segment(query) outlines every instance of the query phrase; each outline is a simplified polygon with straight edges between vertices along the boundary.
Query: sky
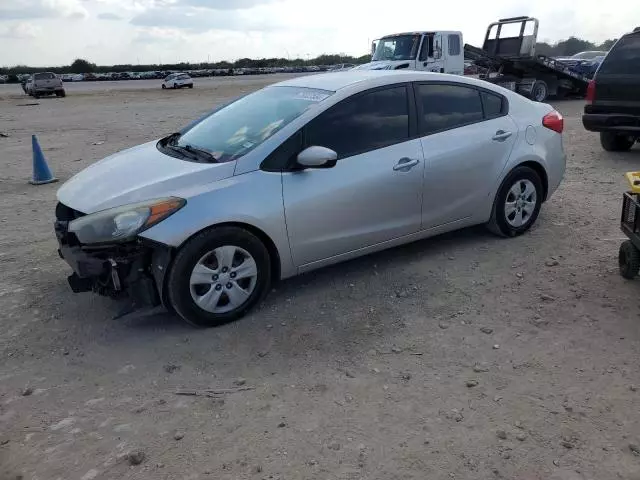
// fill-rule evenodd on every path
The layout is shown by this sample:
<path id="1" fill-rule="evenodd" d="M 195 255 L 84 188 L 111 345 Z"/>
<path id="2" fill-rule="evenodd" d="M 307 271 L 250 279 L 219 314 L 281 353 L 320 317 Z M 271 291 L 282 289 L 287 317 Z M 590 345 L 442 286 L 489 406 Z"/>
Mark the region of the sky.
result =
<path id="1" fill-rule="evenodd" d="M 640 11 L 635 0 L 583 0 L 576 2 L 557 0 L 514 0 L 430 2 L 423 0 L 0 0 L 0 66 L 24 65 L 41 66 L 67 65 L 79 57 L 101 65 L 219 61 L 243 58 L 288 57 L 309 58 L 326 52 L 359 56 L 368 53 L 372 40 L 386 34 L 422 30 L 462 30 L 465 43 L 481 46 L 487 24 L 500 18 L 524 15 L 536 16 L 540 21 L 539 40 L 554 42 L 573 35 L 596 42 L 618 37 L 640 25 Z"/>

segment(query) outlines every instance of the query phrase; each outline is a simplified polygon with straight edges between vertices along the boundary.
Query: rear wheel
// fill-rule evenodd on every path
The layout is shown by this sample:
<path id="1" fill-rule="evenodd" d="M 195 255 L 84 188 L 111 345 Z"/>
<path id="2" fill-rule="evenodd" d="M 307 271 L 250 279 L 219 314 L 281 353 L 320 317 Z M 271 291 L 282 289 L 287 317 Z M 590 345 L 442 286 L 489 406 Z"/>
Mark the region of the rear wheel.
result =
<path id="1" fill-rule="evenodd" d="M 57 97 L 65 97 L 66 95 L 66 94 L 65 90 L 59 90 L 55 92 L 55 93 Z"/>
<path id="2" fill-rule="evenodd" d="M 491 218 L 487 226 L 494 234 L 505 237 L 512 237 L 523 234 L 533 225 L 539 213 L 543 199 L 543 186 L 539 175 L 529 167 L 522 166 L 514 169 L 503 182 L 496 196 Z"/>
<path id="3" fill-rule="evenodd" d="M 619 252 L 619 267 L 621 276 L 627 279 L 632 279 L 636 277 L 640 269 L 640 252 L 629 239 L 621 244 Z"/>
<path id="4" fill-rule="evenodd" d="M 534 81 L 531 91 L 531 99 L 537 102 L 543 102 L 547 99 L 548 95 L 548 90 L 549 92 L 548 86 L 545 81 L 540 80 Z"/>
<path id="5" fill-rule="evenodd" d="M 162 87 L 162 89 L 166 89 L 166 86 L 163 82 Z"/>
<path id="6" fill-rule="evenodd" d="M 193 89 L 191 88 L 193 88 L 193 84 L 189 84 L 188 87 L 189 88 Z"/>
<path id="7" fill-rule="evenodd" d="M 176 83 L 174 83 L 173 86 L 174 89 L 177 89 L 178 88 L 178 84 Z"/>
<path id="8" fill-rule="evenodd" d="M 600 141 L 602 146 L 604 150 L 609 151 L 628 151 L 632 147 L 636 140 L 635 138 L 629 136 L 611 133 L 612 132 L 600 132 Z"/>
<path id="9" fill-rule="evenodd" d="M 236 227 L 216 227 L 196 235 L 183 246 L 176 257 L 170 272 L 167 285 L 170 303 L 179 315 L 190 324 L 201 327 L 212 327 L 235 320 L 243 316 L 263 298 L 268 291 L 271 279 L 271 266 L 269 254 L 264 244 L 255 236 L 246 230 Z"/>

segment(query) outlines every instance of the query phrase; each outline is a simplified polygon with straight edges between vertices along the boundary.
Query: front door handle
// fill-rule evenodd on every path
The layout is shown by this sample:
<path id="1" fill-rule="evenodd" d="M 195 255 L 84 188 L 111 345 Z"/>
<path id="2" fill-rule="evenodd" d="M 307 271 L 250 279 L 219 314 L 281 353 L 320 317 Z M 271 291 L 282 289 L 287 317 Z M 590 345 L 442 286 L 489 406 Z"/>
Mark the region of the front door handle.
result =
<path id="1" fill-rule="evenodd" d="M 502 131 L 504 130 L 498 130 L 492 138 L 492 140 L 502 142 L 512 136 L 512 132 Z"/>
<path id="2" fill-rule="evenodd" d="M 395 166 L 394 164 L 393 170 L 396 171 L 401 171 L 405 172 L 410 170 L 415 166 L 419 164 L 419 160 L 417 159 L 413 159 L 405 157 L 406 158 L 401 158 Z"/>

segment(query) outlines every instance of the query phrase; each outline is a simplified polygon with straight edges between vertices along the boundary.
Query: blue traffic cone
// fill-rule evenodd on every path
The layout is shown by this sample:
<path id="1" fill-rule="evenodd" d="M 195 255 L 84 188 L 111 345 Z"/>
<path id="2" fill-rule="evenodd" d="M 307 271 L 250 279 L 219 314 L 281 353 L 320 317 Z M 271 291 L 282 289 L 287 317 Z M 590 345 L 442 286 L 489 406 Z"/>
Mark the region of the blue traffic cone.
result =
<path id="1" fill-rule="evenodd" d="M 37 139 L 35 135 L 32 135 L 33 165 L 33 176 L 29 183 L 33 185 L 39 185 L 51 183 L 58 181 L 58 179 L 53 176 L 48 166 Z"/>

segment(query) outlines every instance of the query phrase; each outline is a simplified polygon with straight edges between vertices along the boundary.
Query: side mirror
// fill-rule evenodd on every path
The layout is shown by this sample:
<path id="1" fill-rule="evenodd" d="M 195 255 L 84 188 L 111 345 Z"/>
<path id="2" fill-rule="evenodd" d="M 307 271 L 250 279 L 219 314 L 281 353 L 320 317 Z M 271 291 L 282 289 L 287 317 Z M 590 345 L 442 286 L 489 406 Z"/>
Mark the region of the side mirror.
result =
<path id="1" fill-rule="evenodd" d="M 306 168 L 330 168 L 336 165 L 338 156 L 336 152 L 328 148 L 320 146 L 312 146 L 307 148 L 298 154 L 297 159 L 298 166 L 299 165 Z"/>

